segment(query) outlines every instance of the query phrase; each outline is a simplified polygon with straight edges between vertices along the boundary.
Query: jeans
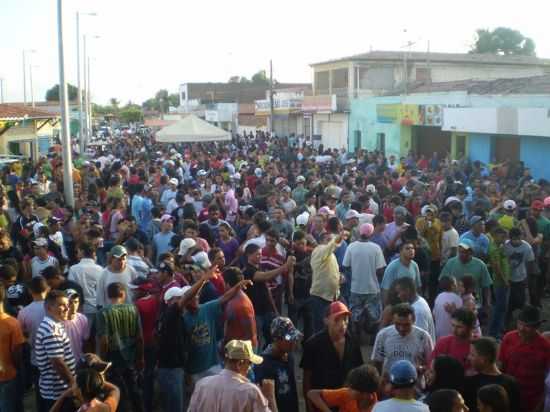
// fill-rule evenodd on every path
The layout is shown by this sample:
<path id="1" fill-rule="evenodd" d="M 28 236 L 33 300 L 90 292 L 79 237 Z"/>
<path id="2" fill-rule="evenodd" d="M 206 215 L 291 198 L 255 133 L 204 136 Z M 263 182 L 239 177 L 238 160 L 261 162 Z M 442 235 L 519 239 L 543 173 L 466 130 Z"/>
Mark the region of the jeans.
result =
<path id="1" fill-rule="evenodd" d="M 143 394 L 144 408 L 146 412 L 153 412 L 154 388 L 155 376 L 156 354 L 156 348 L 153 346 L 145 346 L 144 351 L 145 368 L 144 369 Z"/>
<path id="2" fill-rule="evenodd" d="M 495 299 L 492 312 L 492 315 L 489 326 L 489 335 L 497 340 L 501 338 L 503 334 L 510 295 L 510 288 L 506 286 L 497 286 L 493 288 Z"/>
<path id="3" fill-rule="evenodd" d="M 40 395 L 38 406 L 37 408 L 38 412 L 49 412 L 51 408 L 54 404 L 56 400 L 54 399 L 48 399 L 42 398 Z"/>
<path id="4" fill-rule="evenodd" d="M 120 400 L 117 412 L 144 412 L 143 398 L 138 383 L 138 374 L 136 370 L 132 368 L 113 368 L 108 371 L 108 380 L 119 388 L 120 392 Z"/>
<path id="5" fill-rule="evenodd" d="M 295 326 L 298 327 L 301 318 L 303 322 L 302 332 L 303 330 L 304 337 L 303 342 L 307 341 L 312 334 L 313 329 L 312 326 L 312 315 L 310 306 L 308 304 L 308 298 L 296 298 L 293 304 L 288 304 L 288 311 L 289 317 L 292 321 Z"/>
<path id="6" fill-rule="evenodd" d="M 310 310 L 312 314 L 313 322 L 313 334 L 317 333 L 324 329 L 325 326 L 324 321 L 327 309 L 332 302 L 316 296 L 310 296 L 309 302 Z"/>
<path id="7" fill-rule="evenodd" d="M 16 406 L 16 400 L 17 396 L 16 387 L 16 378 L 6 381 L 0 382 L 0 412 L 15 412 Z"/>
<path id="8" fill-rule="evenodd" d="M 162 410 L 165 412 L 182 412 L 183 410 L 185 397 L 184 384 L 184 372 L 182 368 L 158 368 L 158 380 L 162 403 Z"/>
<path id="9" fill-rule="evenodd" d="M 381 316 L 382 310 L 381 297 L 380 293 L 364 294 L 359 294 L 351 292 L 350 303 L 350 309 L 352 313 L 352 321 L 356 323 L 366 319 L 370 324 L 365 326 L 371 326 L 371 324 L 377 323 Z M 368 313 L 365 315 L 365 311 Z"/>

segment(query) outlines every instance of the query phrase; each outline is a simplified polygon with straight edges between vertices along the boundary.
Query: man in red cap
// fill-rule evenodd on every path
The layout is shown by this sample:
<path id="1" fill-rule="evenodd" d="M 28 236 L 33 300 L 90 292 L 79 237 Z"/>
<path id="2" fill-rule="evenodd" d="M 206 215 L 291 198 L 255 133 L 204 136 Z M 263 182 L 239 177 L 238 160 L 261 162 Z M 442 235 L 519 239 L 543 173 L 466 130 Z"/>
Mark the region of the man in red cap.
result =
<path id="1" fill-rule="evenodd" d="M 345 378 L 350 370 L 363 364 L 363 360 L 360 348 L 348 334 L 348 326 L 351 313 L 347 307 L 341 301 L 335 301 L 330 304 L 326 313 L 325 320 L 326 328 L 313 336 L 304 344 L 303 355 L 300 366 L 304 370 L 303 381 L 303 390 L 304 398 L 307 399 L 307 392 L 312 389 L 335 389 L 343 386 Z M 307 410 L 311 410 L 310 404 Z"/>

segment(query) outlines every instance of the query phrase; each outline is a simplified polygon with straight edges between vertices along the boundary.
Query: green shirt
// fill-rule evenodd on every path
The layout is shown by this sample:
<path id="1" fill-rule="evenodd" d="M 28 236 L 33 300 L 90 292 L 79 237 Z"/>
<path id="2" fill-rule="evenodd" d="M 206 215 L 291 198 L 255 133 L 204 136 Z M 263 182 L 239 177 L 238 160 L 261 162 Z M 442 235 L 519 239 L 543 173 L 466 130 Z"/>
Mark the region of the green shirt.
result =
<path id="1" fill-rule="evenodd" d="M 137 341 L 142 337 L 139 314 L 135 305 L 131 304 L 118 304 L 114 305 L 109 305 L 101 310 L 97 315 L 97 338 L 100 340 L 106 337 L 108 342 L 106 361 L 112 362 L 114 367 L 134 367 L 136 360 Z"/>
<path id="2" fill-rule="evenodd" d="M 509 261 L 507 256 L 504 250 L 504 244 L 498 245 L 492 240 L 489 246 L 489 252 L 488 256 L 490 265 L 492 270 L 494 284 L 496 287 L 500 287 L 509 286 L 510 279 L 511 273 Z M 500 275 L 497 274 L 495 268 L 500 266 Z"/>
<path id="3" fill-rule="evenodd" d="M 550 220 L 547 218 L 541 215 L 536 221 L 538 234 L 539 233 L 543 235 L 544 240 L 550 240 Z"/>
<path id="4" fill-rule="evenodd" d="M 296 201 L 297 205 L 301 206 L 305 203 L 305 199 L 308 192 L 308 190 L 304 187 L 296 187 L 292 192 L 292 198 Z"/>
<path id="5" fill-rule="evenodd" d="M 459 258 L 459 256 L 455 256 L 447 261 L 441 272 L 439 279 L 440 279 L 446 276 L 452 276 L 459 280 L 466 276 L 470 276 L 474 279 L 475 285 L 475 292 L 478 299 L 482 299 L 482 289 L 490 287 L 492 284 L 492 280 L 485 263 L 481 260 L 475 257 L 473 257 L 468 263 L 464 264 Z"/>

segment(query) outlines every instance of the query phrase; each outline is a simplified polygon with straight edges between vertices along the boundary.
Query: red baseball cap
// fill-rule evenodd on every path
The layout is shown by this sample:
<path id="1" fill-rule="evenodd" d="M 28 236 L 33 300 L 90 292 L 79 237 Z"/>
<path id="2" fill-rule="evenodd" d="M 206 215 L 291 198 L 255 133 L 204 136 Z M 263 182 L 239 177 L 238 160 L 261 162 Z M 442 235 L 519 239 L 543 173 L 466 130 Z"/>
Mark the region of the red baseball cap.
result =
<path id="1" fill-rule="evenodd" d="M 536 200 L 532 202 L 531 207 L 532 209 L 539 210 L 543 210 L 545 205 L 544 206 L 544 202 L 540 200 Z"/>
<path id="2" fill-rule="evenodd" d="M 334 318 L 341 315 L 347 315 L 347 316 L 351 315 L 351 313 L 348 308 L 345 304 L 339 301 L 335 301 L 330 304 L 327 316 L 329 318 Z"/>

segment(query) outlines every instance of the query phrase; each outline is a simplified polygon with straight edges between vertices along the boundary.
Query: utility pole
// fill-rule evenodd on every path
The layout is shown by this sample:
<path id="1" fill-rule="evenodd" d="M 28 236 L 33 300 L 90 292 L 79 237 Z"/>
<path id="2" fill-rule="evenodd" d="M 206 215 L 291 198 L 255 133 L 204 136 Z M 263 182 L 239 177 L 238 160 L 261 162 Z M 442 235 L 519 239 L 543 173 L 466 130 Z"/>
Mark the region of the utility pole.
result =
<path id="1" fill-rule="evenodd" d="M 23 50 L 23 73 L 23 83 L 24 101 L 24 102 L 25 107 L 27 103 L 26 84 L 26 63 L 25 50 Z"/>
<path id="2" fill-rule="evenodd" d="M 57 0 L 58 28 L 58 43 L 59 65 L 59 91 L 61 114 L 61 129 L 62 155 L 64 174 L 63 178 L 64 186 L 65 201 L 68 206 L 74 207 L 74 197 L 72 171 L 72 146 L 70 132 L 67 86 L 65 76 L 65 63 L 63 37 L 63 0 Z"/>
<path id="3" fill-rule="evenodd" d="M 82 85 L 84 89 L 84 93 L 82 95 L 82 113 L 83 117 L 81 117 L 82 121 L 82 135 L 81 139 L 84 139 L 87 134 L 87 112 L 86 108 L 88 97 L 89 99 L 88 93 L 90 92 L 86 89 L 87 79 L 87 67 L 86 63 L 87 59 L 87 37 L 84 33 L 83 40 L 83 81 Z"/>
<path id="4" fill-rule="evenodd" d="M 92 128 L 91 105 L 91 95 L 90 80 L 91 76 L 90 63 L 90 58 L 88 55 L 87 60 L 87 97 L 88 97 L 87 101 L 87 105 L 86 109 L 87 113 L 86 117 L 88 122 L 87 127 L 88 132 L 85 137 L 84 144 L 85 148 L 85 143 L 91 140 L 92 132 Z"/>
<path id="5" fill-rule="evenodd" d="M 81 87 L 81 75 L 80 64 L 81 60 L 80 55 L 80 14 L 77 10 L 76 15 L 76 24 L 77 46 L 77 94 L 79 109 L 79 141 L 80 155 L 82 156 L 84 149 L 84 145 L 83 141 L 84 137 L 83 128 L 84 130 L 83 119 L 83 108 L 82 99 L 83 97 Z"/>
<path id="6" fill-rule="evenodd" d="M 29 66 L 29 78 L 30 84 L 31 102 L 32 108 L 35 108 L 34 92 L 33 85 L 33 67 L 37 67 L 38 66 L 33 66 L 32 64 L 30 65 Z"/>
<path id="7" fill-rule="evenodd" d="M 274 127 L 273 128 L 274 116 L 274 102 L 273 81 L 273 71 L 272 60 L 270 60 L 270 112 L 270 133 L 271 137 L 273 137 L 273 133 Z"/>

